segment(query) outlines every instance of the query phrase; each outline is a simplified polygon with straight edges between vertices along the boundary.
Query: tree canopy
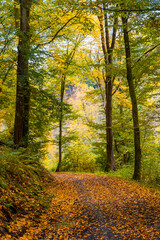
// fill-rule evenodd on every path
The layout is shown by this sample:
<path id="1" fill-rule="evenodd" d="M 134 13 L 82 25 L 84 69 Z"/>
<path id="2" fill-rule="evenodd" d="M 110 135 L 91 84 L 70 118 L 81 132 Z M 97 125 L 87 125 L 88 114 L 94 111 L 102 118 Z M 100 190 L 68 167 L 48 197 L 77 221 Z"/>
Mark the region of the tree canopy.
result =
<path id="1" fill-rule="evenodd" d="M 0 3 L 0 113 L 0 143 L 11 147 L 15 151 L 25 150 L 31 153 L 49 169 L 60 171 L 111 171 L 125 169 L 132 170 L 133 178 L 137 180 L 144 179 L 151 181 L 159 181 L 160 159 L 159 135 L 160 131 L 159 121 L 160 85 L 159 56 L 160 52 L 159 33 L 160 28 L 159 19 L 159 1 L 140 0 L 130 1 L 98 1 L 81 1 L 41 0 L 37 1 L 31 0 L 7 0 Z"/>

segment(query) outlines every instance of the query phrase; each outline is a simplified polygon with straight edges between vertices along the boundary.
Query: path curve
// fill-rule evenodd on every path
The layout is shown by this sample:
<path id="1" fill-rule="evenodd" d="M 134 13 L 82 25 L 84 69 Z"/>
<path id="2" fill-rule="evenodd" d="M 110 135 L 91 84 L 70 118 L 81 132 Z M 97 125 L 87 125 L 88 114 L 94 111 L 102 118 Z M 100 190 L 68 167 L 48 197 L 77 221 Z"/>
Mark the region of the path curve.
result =
<path id="1" fill-rule="evenodd" d="M 77 203 L 77 212 L 82 214 L 77 217 L 82 219 L 82 226 L 79 226 L 78 231 L 73 231 L 73 235 L 71 239 L 81 239 L 96 240 L 105 239 L 103 240 L 112 239 L 144 239 L 153 240 L 159 239 L 159 215 L 160 211 L 157 197 L 150 193 L 145 189 L 136 183 L 129 183 L 121 179 L 104 176 L 89 174 L 55 173 L 53 175 L 60 183 L 62 187 L 69 186 L 73 190 Z M 150 202 L 150 198 L 152 199 L 152 203 Z"/>
<path id="2" fill-rule="evenodd" d="M 116 240 L 160 240 L 160 196 L 158 192 L 147 190 L 139 184 L 134 182 L 132 183 L 118 178 L 114 178 L 106 176 L 90 174 L 62 173 L 52 173 L 53 181 L 48 185 L 46 190 L 50 194 L 51 202 L 47 209 L 43 209 L 39 206 L 37 206 L 37 212 L 17 216 L 10 224 L 8 227 L 9 234 L 2 237 L 1 240 L 42 240 L 40 239 L 49 240 Z"/>

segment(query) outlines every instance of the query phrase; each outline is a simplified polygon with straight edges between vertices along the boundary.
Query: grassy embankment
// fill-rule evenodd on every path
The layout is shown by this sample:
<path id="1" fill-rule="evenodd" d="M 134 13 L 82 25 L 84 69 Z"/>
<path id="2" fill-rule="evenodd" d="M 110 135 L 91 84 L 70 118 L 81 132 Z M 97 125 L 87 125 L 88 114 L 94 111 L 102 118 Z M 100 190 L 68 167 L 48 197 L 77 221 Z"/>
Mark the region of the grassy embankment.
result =
<path id="1" fill-rule="evenodd" d="M 30 154 L 27 154 L 23 149 L 18 151 L 4 147 L 1 147 L 0 150 L 0 234 L 1 236 L 5 235 L 9 231 L 8 227 L 11 221 L 13 221 L 17 216 L 29 214 L 34 212 L 37 216 L 48 206 L 52 196 L 50 196 L 48 191 L 48 187 L 53 181 L 49 174 L 41 165 L 37 159 Z"/>

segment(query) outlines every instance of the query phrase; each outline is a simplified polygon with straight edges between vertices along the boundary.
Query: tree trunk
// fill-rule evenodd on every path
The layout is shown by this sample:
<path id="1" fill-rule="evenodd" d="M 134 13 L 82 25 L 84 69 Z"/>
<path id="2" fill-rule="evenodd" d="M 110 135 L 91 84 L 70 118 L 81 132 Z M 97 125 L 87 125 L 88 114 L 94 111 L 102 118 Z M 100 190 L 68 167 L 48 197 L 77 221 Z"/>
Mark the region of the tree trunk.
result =
<path id="1" fill-rule="evenodd" d="M 59 121 L 59 145 L 58 143 L 59 151 L 59 159 L 58 164 L 56 170 L 56 172 L 59 172 L 61 167 L 62 157 L 62 120 L 61 118 Z M 62 118 L 62 116 L 60 117 Z"/>
<path id="2" fill-rule="evenodd" d="M 29 53 L 30 43 L 29 22 L 29 16 L 31 4 L 31 0 L 25 1 L 27 0 L 21 0 L 19 1 L 20 5 L 20 29 L 19 36 L 18 51 L 17 72 L 17 83 L 16 104 L 15 120 L 14 131 L 14 143 L 18 149 L 19 146 L 27 147 L 28 143 L 29 123 L 29 105 L 30 97 L 29 80 L 28 65 Z"/>
<path id="3" fill-rule="evenodd" d="M 107 156 L 105 169 L 103 170 L 107 171 L 111 170 L 115 170 L 115 162 L 113 150 L 113 139 L 112 118 L 112 83 L 113 77 L 111 72 L 112 64 L 113 66 L 112 60 L 113 54 L 113 50 L 115 46 L 116 33 L 116 29 L 118 22 L 118 20 L 116 16 L 114 19 L 114 23 L 112 36 L 111 45 L 110 42 L 110 38 L 108 22 L 108 18 L 105 7 L 105 2 L 103 5 L 103 12 L 101 9 L 101 15 L 99 16 L 98 17 L 100 25 L 101 39 L 102 48 L 104 57 L 105 65 L 105 74 L 106 72 L 105 87 L 106 107 L 105 106 L 106 122 L 106 156 Z"/>
<path id="4" fill-rule="evenodd" d="M 59 172 L 61 168 L 62 158 L 62 128 L 63 112 L 63 101 L 64 97 L 65 83 L 65 76 L 66 75 L 62 76 L 61 85 L 61 106 L 60 113 L 59 128 L 59 144 L 58 142 L 59 150 L 59 159 L 58 164 L 56 170 L 56 172 Z"/>
<path id="5" fill-rule="evenodd" d="M 135 156 L 135 163 L 133 179 L 138 180 L 142 179 L 141 178 L 141 156 L 140 137 L 140 133 L 138 115 L 138 111 L 136 95 L 135 90 L 132 73 L 131 59 L 130 46 L 129 37 L 128 33 L 127 24 L 128 22 L 127 17 L 122 17 L 123 28 L 124 38 L 125 47 L 126 59 L 127 77 L 128 83 L 132 106 L 132 113 L 134 132 L 134 138 Z"/>
<path id="6" fill-rule="evenodd" d="M 105 84 L 106 86 L 106 130 L 107 148 L 107 160 L 106 164 L 105 171 L 114 170 L 115 170 L 115 161 L 113 153 L 113 138 L 112 121 L 112 78 L 110 77 L 108 77 Z"/>

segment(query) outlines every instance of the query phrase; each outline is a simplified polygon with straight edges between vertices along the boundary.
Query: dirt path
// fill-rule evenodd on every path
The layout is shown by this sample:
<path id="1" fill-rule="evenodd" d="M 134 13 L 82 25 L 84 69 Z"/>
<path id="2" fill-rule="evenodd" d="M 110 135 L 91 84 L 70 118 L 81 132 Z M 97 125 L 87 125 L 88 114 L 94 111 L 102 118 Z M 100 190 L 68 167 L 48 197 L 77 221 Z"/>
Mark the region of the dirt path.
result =
<path id="1" fill-rule="evenodd" d="M 87 216 L 87 226 L 88 226 L 84 232 L 84 236 L 89 240 L 100 239 L 116 239 L 112 231 L 111 226 L 109 228 L 110 220 L 109 222 L 109 217 L 105 212 L 105 206 L 103 203 L 101 206 L 101 201 L 99 201 L 99 198 L 93 198 L 95 197 L 89 193 L 93 190 L 87 187 L 90 187 L 88 186 L 87 185 L 85 179 L 79 179 L 77 180 L 73 180 L 73 182 L 77 191 L 79 197 L 82 210 L 83 216 Z M 90 183 L 91 179 L 92 178 L 87 178 L 87 182 L 89 181 Z M 94 185 L 96 184 L 95 182 Z"/>
<path id="2" fill-rule="evenodd" d="M 103 176 L 98 176 L 90 174 L 53 173 L 53 177 L 57 180 L 58 184 L 54 188 L 50 188 L 51 195 L 55 194 L 51 205 L 45 212 L 41 212 L 35 220 L 35 216 L 30 216 L 19 219 L 10 227 L 12 238 L 7 237 L 2 239 L 15 239 L 28 240 L 47 239 L 80 240 L 84 239 L 91 240 L 123 239 L 132 240 L 140 239 L 156 240 L 160 239 L 160 230 L 159 226 L 160 218 L 160 196 L 154 192 L 150 192 L 136 183 L 129 183 L 120 179 Z"/>
<path id="3" fill-rule="evenodd" d="M 160 239 L 159 230 L 160 231 L 159 225 L 160 215 L 159 201 L 157 197 L 142 188 L 137 184 L 129 184 L 126 182 L 119 179 L 111 178 L 104 176 L 97 176 L 88 174 L 53 174 L 60 181 L 62 185 L 68 185 L 75 191 L 75 197 L 78 203 L 77 208 L 78 213 L 82 212 L 80 217 L 82 222 L 79 237 L 78 235 L 73 239 L 87 239 L 89 240 L 110 239 Z"/>

